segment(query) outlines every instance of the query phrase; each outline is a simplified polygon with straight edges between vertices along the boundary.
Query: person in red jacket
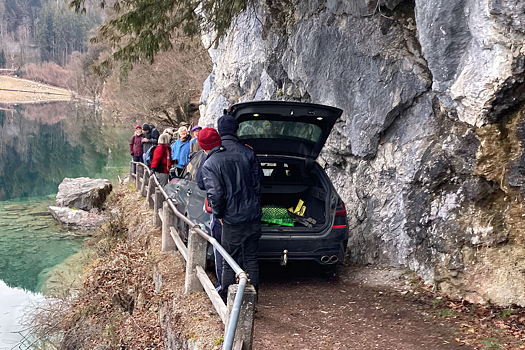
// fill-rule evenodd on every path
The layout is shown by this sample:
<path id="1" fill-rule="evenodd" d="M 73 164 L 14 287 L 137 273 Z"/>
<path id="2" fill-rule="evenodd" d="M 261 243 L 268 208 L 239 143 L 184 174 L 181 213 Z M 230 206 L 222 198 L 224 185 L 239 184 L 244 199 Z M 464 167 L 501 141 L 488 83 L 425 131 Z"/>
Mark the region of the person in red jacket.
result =
<path id="1" fill-rule="evenodd" d="M 136 126 L 135 132 L 131 139 L 129 146 L 130 146 L 130 153 L 133 158 L 134 163 L 135 162 L 143 162 L 143 148 L 141 140 L 142 140 L 143 134 L 141 126 L 139 125 L 140 126 Z M 136 165 L 135 163 L 134 169 L 134 173 L 136 173 Z"/>
<path id="2" fill-rule="evenodd" d="M 171 167 L 171 149 L 169 145 L 170 141 L 170 136 L 167 134 L 161 134 L 158 140 L 158 145 L 153 152 L 153 156 L 151 164 L 151 171 L 154 172 L 161 186 L 167 185 L 169 175 L 169 171 Z"/>

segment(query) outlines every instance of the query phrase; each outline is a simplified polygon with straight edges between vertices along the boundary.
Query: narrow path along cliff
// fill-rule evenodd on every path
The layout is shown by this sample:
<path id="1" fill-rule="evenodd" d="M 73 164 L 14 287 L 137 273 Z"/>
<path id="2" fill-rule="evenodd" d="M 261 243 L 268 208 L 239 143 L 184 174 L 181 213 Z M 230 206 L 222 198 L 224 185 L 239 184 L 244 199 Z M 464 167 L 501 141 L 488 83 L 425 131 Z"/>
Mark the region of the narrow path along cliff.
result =
<path id="1" fill-rule="evenodd" d="M 261 264 L 261 284 L 259 302 L 255 319 L 254 350 L 289 349 L 389 349 L 393 350 L 448 349 L 525 349 L 523 327 L 525 313 L 519 308 L 499 308 L 493 305 L 474 305 L 461 300 L 452 300 L 431 291 L 411 272 L 398 269 L 340 265 L 336 270 L 327 270 L 315 264 L 304 264 L 282 268 L 273 264 Z"/>
<path id="2" fill-rule="evenodd" d="M 261 263 L 261 284 L 254 329 L 254 350 L 291 349 L 506 349 L 525 349 L 523 326 L 525 314 L 521 309 L 499 309 L 490 305 L 480 306 L 452 300 L 426 289 L 414 274 L 396 269 L 347 266 L 343 263 L 336 269 L 328 270 L 315 264 L 293 264 L 282 268 L 277 264 Z M 145 200 L 134 189 L 134 184 L 116 188 L 107 206 L 112 213 L 119 213 L 121 224 L 125 225 L 127 243 L 117 243 L 115 252 L 110 252 L 107 237 L 95 245 L 106 253 L 84 275 L 84 289 L 89 288 L 91 281 L 97 281 L 96 288 L 78 293 L 86 303 L 106 300 L 103 305 L 99 302 L 90 308 L 97 311 L 97 323 L 93 327 L 104 327 L 110 320 L 115 326 L 112 342 L 122 344 L 162 345 L 164 349 L 176 349 L 189 342 L 201 349 L 220 349 L 224 326 L 205 293 L 184 294 L 184 261 L 178 252 L 160 252 L 161 230 L 153 226 L 152 213 Z M 84 339 L 85 325 L 68 329 L 75 339 Z M 123 299 L 132 300 L 133 309 L 124 307 Z M 125 257 L 143 256 L 139 262 Z"/>

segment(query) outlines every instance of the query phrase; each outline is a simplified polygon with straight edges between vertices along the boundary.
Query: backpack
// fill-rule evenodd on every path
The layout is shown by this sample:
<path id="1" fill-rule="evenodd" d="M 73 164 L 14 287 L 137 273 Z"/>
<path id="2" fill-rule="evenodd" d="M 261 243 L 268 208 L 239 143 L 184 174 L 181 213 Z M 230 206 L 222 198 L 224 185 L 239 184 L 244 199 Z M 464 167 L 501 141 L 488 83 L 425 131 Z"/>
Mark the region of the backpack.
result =
<path id="1" fill-rule="evenodd" d="M 152 145 L 145 154 L 143 159 L 144 163 L 149 168 L 151 168 L 151 164 L 153 156 L 153 153 L 157 145 Z"/>

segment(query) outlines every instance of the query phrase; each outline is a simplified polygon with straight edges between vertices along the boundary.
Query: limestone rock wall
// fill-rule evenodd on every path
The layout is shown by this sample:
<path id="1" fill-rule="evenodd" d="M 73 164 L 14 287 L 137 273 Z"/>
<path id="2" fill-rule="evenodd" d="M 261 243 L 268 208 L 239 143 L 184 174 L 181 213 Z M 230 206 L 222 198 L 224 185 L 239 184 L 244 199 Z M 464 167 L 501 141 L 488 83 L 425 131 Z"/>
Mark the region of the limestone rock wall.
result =
<path id="1" fill-rule="evenodd" d="M 324 1 L 300 1 L 298 5 L 286 7 L 267 0 L 240 16 L 220 44 L 209 51 L 215 67 L 203 87 L 200 125 L 214 126 L 223 109 L 234 103 L 257 99 L 293 100 L 333 105 L 345 111 L 333 131 L 318 161 L 326 170 L 346 204 L 350 226 L 349 259 L 357 263 L 406 266 L 447 293 L 477 301 L 490 300 L 503 304 L 515 303 L 525 305 L 525 263 L 523 236 L 524 228 L 522 198 L 525 170 L 524 140 L 525 60 L 525 5 L 519 0 L 447 0 L 383 1 L 357 0 L 328 0 Z"/>

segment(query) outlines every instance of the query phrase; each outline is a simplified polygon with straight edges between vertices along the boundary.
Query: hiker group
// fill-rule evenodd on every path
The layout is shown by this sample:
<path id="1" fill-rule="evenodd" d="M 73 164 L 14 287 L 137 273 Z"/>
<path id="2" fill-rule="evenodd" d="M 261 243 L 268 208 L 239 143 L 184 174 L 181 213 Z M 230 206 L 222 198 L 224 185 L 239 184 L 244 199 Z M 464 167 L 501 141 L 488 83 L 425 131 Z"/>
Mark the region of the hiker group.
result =
<path id="1" fill-rule="evenodd" d="M 161 135 L 154 125 L 145 122 L 142 126 L 136 126 L 135 132 L 130 141 L 130 153 L 134 161 L 146 164 L 156 176 L 162 186 L 166 185 L 170 178 L 180 176 L 184 167 L 190 158 L 190 155 L 201 150 L 197 141 L 197 135 L 202 128 L 199 126 L 192 127 L 191 131 L 194 136 L 192 140 L 189 134 L 188 129 L 184 126 L 180 127 L 176 135 L 173 128 L 166 128 Z"/>
<path id="2" fill-rule="evenodd" d="M 232 115 L 224 114 L 218 121 L 218 129 L 196 126 L 191 129 L 192 139 L 186 127 L 180 127 L 175 135 L 174 129 L 167 128 L 161 136 L 154 126 L 147 124 L 137 127 L 130 143 L 130 151 L 135 162 L 143 162 L 149 166 L 163 187 L 173 177 L 179 177 L 192 155 L 202 150 L 206 155 L 202 157 L 202 161 L 197 173 L 197 181 L 199 188 L 206 191 L 208 203 L 212 213 L 211 235 L 218 241 L 234 260 L 238 262 L 248 274 L 251 283 L 258 293 L 259 281 L 259 270 L 257 254 L 261 232 L 261 189 L 262 169 L 255 152 L 248 146 L 241 142 L 237 136 L 238 122 Z M 235 273 L 228 263 L 224 264 L 220 254 L 215 251 L 215 261 L 217 280 L 216 288 L 225 302 L 229 285 L 235 283 Z"/>

